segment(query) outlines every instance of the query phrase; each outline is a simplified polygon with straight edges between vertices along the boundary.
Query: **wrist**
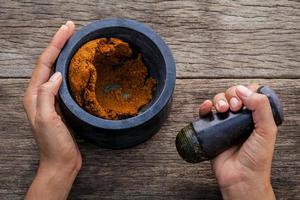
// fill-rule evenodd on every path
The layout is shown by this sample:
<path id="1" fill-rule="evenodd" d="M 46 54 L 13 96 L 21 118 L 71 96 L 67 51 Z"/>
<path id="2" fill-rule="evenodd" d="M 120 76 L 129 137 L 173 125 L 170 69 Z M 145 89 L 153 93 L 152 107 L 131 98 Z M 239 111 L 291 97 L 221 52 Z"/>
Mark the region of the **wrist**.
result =
<path id="1" fill-rule="evenodd" d="M 51 165 L 44 162 L 41 162 L 39 166 L 37 174 L 33 181 L 33 182 L 29 189 L 25 199 L 67 199 L 69 192 L 76 177 L 79 171 L 79 169 L 75 167 L 75 168 L 68 166 Z"/>
<path id="2" fill-rule="evenodd" d="M 41 153 L 40 156 L 39 171 L 43 172 L 47 170 L 51 170 L 53 173 L 56 172 L 63 172 L 69 174 L 76 174 L 80 171 L 82 164 L 82 160 L 81 155 L 78 150 L 75 153 L 73 152 L 69 154 L 63 153 L 58 156 L 58 155 L 52 156 L 54 155 L 46 155 Z"/>
<path id="3" fill-rule="evenodd" d="M 40 180 L 41 183 L 45 183 L 48 187 L 54 191 L 61 189 L 65 190 L 69 190 L 71 188 L 74 181 L 79 171 L 75 168 L 71 166 L 52 165 L 44 163 L 40 163 L 37 174 L 35 178 L 35 179 Z"/>
<path id="4" fill-rule="evenodd" d="M 81 157 L 81 155 L 79 159 L 67 160 L 61 160 L 61 161 L 45 159 L 41 157 L 39 167 L 39 171 L 37 172 L 41 171 L 43 173 L 50 170 L 50 172 L 57 173 L 62 172 L 68 174 L 75 174 L 77 175 L 81 168 L 82 162 Z"/>
<path id="5" fill-rule="evenodd" d="M 37 174 L 36 176 L 41 177 L 42 177 L 54 180 L 62 180 L 67 181 L 75 179 L 80 169 L 81 165 L 78 168 L 76 164 L 67 163 L 63 164 L 55 163 L 54 164 L 46 162 L 40 162 L 40 163 Z"/>
<path id="6" fill-rule="evenodd" d="M 252 181 L 245 181 L 229 186 L 221 188 L 220 189 L 224 200 L 231 199 L 229 200 L 240 199 L 249 199 L 254 200 L 258 199 L 275 200 L 275 195 L 271 184 L 270 181 L 254 181 L 250 180 Z"/>

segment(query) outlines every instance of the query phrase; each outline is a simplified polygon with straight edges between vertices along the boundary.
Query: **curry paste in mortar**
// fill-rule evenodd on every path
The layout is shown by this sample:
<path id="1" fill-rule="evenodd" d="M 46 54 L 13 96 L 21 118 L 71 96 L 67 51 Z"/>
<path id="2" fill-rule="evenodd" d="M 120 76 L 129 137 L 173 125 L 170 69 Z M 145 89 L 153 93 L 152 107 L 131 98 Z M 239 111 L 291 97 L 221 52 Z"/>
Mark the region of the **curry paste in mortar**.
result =
<path id="1" fill-rule="evenodd" d="M 71 92 L 75 100 L 80 106 L 93 115 L 106 119 L 121 119 L 136 116 L 141 108 L 150 102 L 156 86 L 156 80 L 148 76 L 148 72 L 147 68 L 143 62 L 142 57 L 140 53 L 133 57 L 133 52 L 128 43 L 116 38 L 101 38 L 90 41 L 85 44 L 76 52 L 71 61 L 69 67 L 68 79 Z"/>

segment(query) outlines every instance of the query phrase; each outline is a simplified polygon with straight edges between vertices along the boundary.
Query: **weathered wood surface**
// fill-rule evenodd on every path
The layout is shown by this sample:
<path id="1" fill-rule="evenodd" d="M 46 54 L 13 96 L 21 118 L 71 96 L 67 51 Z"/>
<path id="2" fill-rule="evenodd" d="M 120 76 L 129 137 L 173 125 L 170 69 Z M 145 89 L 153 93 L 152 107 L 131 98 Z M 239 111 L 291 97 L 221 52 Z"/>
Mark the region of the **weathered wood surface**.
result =
<path id="1" fill-rule="evenodd" d="M 176 151 L 174 142 L 176 134 L 186 123 L 197 118 L 197 109 L 200 102 L 208 98 L 234 84 L 245 84 L 253 82 L 269 85 L 276 90 L 283 102 L 286 120 L 284 124 L 279 129 L 272 170 L 272 182 L 278 199 L 300 199 L 300 150 L 299 146 L 300 140 L 300 104 L 299 100 L 300 88 L 299 80 L 280 79 L 276 80 L 264 79 L 219 79 L 215 80 L 207 79 L 179 79 L 177 81 L 173 104 L 169 118 L 160 131 L 148 141 L 131 149 L 116 151 L 100 149 L 79 139 L 79 146 L 83 156 L 83 166 L 71 192 L 70 199 L 198 199 L 219 199 L 220 195 L 213 175 L 211 171 L 209 162 L 194 165 L 186 163 L 180 159 Z M 0 108 L 1 112 L 0 129 L 0 199 L 22 199 L 35 173 L 38 163 L 38 152 L 22 107 L 22 96 L 29 79 L 0 79 Z"/>
<path id="2" fill-rule="evenodd" d="M 173 51 L 177 64 L 177 77 L 218 78 L 246 77 L 283 78 L 300 78 L 300 2 L 296 0 L 292 1 L 286 0 L 271 1 L 249 0 L 230 1 L 226 0 L 208 1 L 162 1 L 158 0 L 128 1 L 113 0 L 109 1 L 93 1 L 83 0 L 77 1 L 73 0 L 67 1 L 34 1 L 30 0 L 22 1 L 0 0 L 0 42 L 1 46 L 0 53 L 0 77 L 29 77 L 36 59 L 48 42 L 56 29 L 67 20 L 71 19 L 78 25 L 77 29 L 93 20 L 116 17 L 122 17 L 139 20 L 150 26 L 162 36 Z"/>
<path id="3" fill-rule="evenodd" d="M 214 94 L 233 84 L 255 82 L 269 85 L 277 91 L 284 104 L 286 119 L 284 124 L 279 130 L 272 171 L 272 182 L 278 199 L 300 199 L 300 102 L 300 1 L 294 0 L 263 1 L 255 0 L 231 1 L 227 0 L 207 1 L 167 1 L 153 0 L 131 1 L 98 1 L 76 0 L 62 1 L 27 1 L 0 0 L 0 146 L 0 199 L 22 199 L 35 173 L 38 163 L 38 152 L 22 107 L 21 100 L 33 67 L 38 56 L 46 46 L 56 29 L 71 18 L 77 25 L 77 30 L 91 21 L 104 18 L 123 17 L 138 20 L 150 26 L 163 37 L 172 50 L 177 63 L 177 83 L 170 117 L 159 132 L 147 142 L 131 149 L 119 151 L 99 149 L 78 138 L 78 142 L 83 156 L 84 164 L 70 195 L 71 199 L 220 199 L 220 194 L 208 162 L 196 165 L 187 164 L 179 158 L 175 149 L 174 140 L 177 132 L 188 122 L 197 118 L 197 108 L 199 103 L 206 98 L 212 98 Z"/>

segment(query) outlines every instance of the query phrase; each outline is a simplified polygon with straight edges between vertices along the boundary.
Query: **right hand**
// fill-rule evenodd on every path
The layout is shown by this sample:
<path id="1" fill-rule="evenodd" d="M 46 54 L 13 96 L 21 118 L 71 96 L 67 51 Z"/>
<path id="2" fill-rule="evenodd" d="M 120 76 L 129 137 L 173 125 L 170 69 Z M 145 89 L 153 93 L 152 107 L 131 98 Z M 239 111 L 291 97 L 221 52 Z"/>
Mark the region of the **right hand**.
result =
<path id="1" fill-rule="evenodd" d="M 252 85 L 247 88 L 243 86 L 234 86 L 229 88 L 226 92 L 220 93 L 215 96 L 213 101 L 207 100 L 201 105 L 199 111 L 200 117 L 209 113 L 214 106 L 217 112 L 225 112 L 229 110 L 233 111 L 237 111 L 241 109 L 243 105 L 252 111 L 253 120 L 255 125 L 255 129 L 246 141 L 241 145 L 233 147 L 220 154 L 211 161 L 213 170 L 215 174 L 217 181 L 224 199 L 249 199 L 253 200 L 258 199 L 276 199 L 270 182 L 271 167 L 277 132 L 277 127 L 274 121 L 272 111 L 268 99 L 265 95 L 256 93 L 259 85 Z"/>

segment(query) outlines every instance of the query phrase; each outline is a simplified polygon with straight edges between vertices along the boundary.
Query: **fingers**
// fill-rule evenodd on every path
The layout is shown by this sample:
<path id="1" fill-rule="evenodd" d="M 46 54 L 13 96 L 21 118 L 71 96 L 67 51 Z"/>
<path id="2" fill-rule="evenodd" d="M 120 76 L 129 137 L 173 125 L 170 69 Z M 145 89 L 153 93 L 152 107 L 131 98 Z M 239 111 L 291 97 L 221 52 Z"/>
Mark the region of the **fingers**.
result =
<path id="1" fill-rule="evenodd" d="M 202 117 L 210 113 L 212 109 L 213 105 L 213 104 L 210 100 L 206 100 L 200 105 L 199 110 L 199 117 Z"/>
<path id="2" fill-rule="evenodd" d="M 52 66 L 59 54 L 61 50 L 66 42 L 70 37 L 73 34 L 75 26 L 73 22 L 69 21 L 66 24 L 61 26 L 52 39 L 49 45 L 42 54 L 39 59 L 37 63 L 36 67 L 33 72 L 29 87 L 36 88 L 48 80 L 52 67 Z"/>
<path id="3" fill-rule="evenodd" d="M 62 81 L 62 77 L 60 72 L 55 72 L 51 77 L 48 82 L 45 83 L 40 86 L 39 86 L 38 90 L 37 101 L 37 106 L 36 117 L 45 121 L 47 121 L 53 117 L 57 116 L 57 114 L 55 108 L 55 96 L 57 93 L 59 89 L 60 85 Z"/>
<path id="4" fill-rule="evenodd" d="M 267 135 L 271 135 L 272 138 L 276 137 L 277 127 L 274 121 L 274 120 L 270 104 L 268 99 L 266 95 L 256 93 L 247 88 L 243 86 L 237 86 L 236 91 L 236 93 L 243 103 L 248 109 L 252 111 L 252 114 L 255 125 L 255 129 L 257 133 L 264 137 Z"/>
<path id="5" fill-rule="evenodd" d="M 216 95 L 213 100 L 214 104 L 215 107 L 217 111 L 222 113 L 228 111 L 229 107 L 229 105 L 225 96 L 225 93 L 220 93 Z"/>
<path id="6" fill-rule="evenodd" d="M 220 93 L 215 96 L 213 100 L 213 105 L 211 105 L 211 101 L 207 100 L 200 105 L 199 112 L 199 116 L 202 117 L 208 114 L 212 109 L 212 107 L 215 107 L 217 112 L 221 112 L 222 113 L 228 111 L 229 109 L 234 112 L 239 111 L 243 106 L 242 100 L 240 99 L 236 93 L 236 87 L 238 86 L 233 86 L 229 88 L 228 88 L 225 93 Z M 260 86 L 256 84 L 252 84 L 247 87 L 251 90 L 256 91 L 259 87 Z"/>
<path id="7" fill-rule="evenodd" d="M 235 112 L 241 109 L 243 105 L 242 106 L 242 102 L 237 95 L 235 91 L 236 91 L 236 86 L 231 86 L 233 87 L 228 88 L 225 93 L 226 98 L 229 103 L 230 109 L 230 110 Z"/>
<path id="8" fill-rule="evenodd" d="M 25 94 L 23 101 L 24 107 L 30 122 L 34 121 L 36 111 L 37 91 L 39 86 L 44 83 L 48 80 L 50 75 L 52 66 L 59 54 L 62 48 L 71 35 L 73 34 L 75 26 L 73 22 L 69 21 L 66 24 L 61 26 L 61 27 L 54 36 L 51 41 L 49 45 L 40 57 L 34 70 L 28 87 Z"/>
<path id="9" fill-rule="evenodd" d="M 229 88 L 228 88 L 225 93 L 226 98 L 229 103 L 230 109 L 231 111 L 235 112 L 240 110 L 243 106 L 241 99 L 240 99 L 236 93 L 236 87 L 238 86 L 233 86 Z M 257 91 L 257 90 L 259 87 L 260 86 L 256 84 L 252 84 L 248 86 L 249 89 L 253 91 Z"/>

